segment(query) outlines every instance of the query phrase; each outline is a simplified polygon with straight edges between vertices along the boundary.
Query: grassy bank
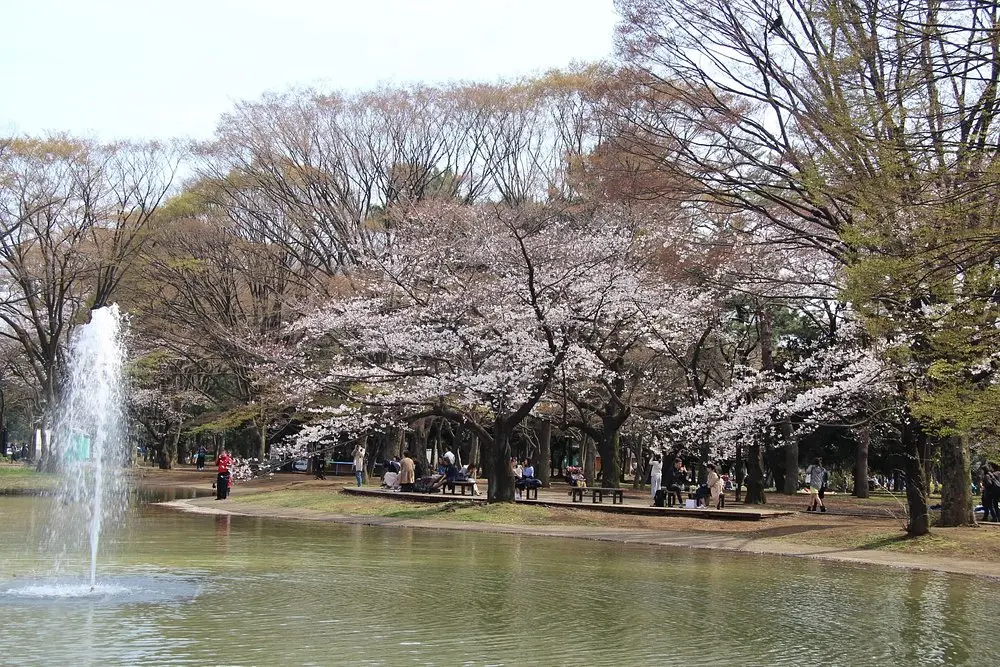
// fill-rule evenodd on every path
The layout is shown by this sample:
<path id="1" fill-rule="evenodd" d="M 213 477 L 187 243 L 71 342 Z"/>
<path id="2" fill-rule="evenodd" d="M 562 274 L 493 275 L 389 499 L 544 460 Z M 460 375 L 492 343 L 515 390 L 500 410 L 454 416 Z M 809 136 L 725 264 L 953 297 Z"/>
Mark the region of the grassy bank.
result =
<path id="1" fill-rule="evenodd" d="M 231 498 L 235 509 L 252 506 L 258 511 L 271 508 L 285 512 L 298 509 L 335 516 L 355 516 L 462 522 L 503 525 L 606 527 L 621 529 L 673 531 L 711 535 L 727 534 L 741 537 L 748 542 L 778 548 L 783 544 L 840 551 L 868 551 L 918 555 L 936 558 L 994 562 L 1000 552 L 1000 529 L 993 527 L 963 528 L 936 528 L 931 535 L 912 539 L 905 537 L 899 518 L 861 518 L 854 516 L 801 513 L 754 522 L 738 522 L 691 518 L 624 515 L 569 508 L 509 504 L 487 505 L 462 502 L 423 504 L 385 498 L 362 497 L 340 493 L 341 485 L 324 482 L 297 481 L 262 486 L 250 485 Z M 873 508 L 884 508 L 892 499 L 878 498 L 871 503 Z M 851 500 L 851 509 L 863 508 L 868 501 Z"/>
<path id="2" fill-rule="evenodd" d="M 0 463 L 0 492 L 19 493 L 34 491 L 43 492 L 55 488 L 57 481 L 57 475 L 37 472 L 33 467 L 19 464 Z"/>
<path id="3" fill-rule="evenodd" d="M 339 488 L 319 487 L 305 487 L 263 491 L 231 496 L 233 503 L 284 509 L 297 508 L 345 516 L 372 516 L 401 519 L 429 519 L 509 525 L 540 525 L 559 524 L 582 525 L 605 525 L 598 522 L 603 515 L 547 507 L 509 504 L 484 505 L 460 501 L 428 504 L 357 496 L 341 493 Z"/>
<path id="4" fill-rule="evenodd" d="M 905 554 L 916 554 L 946 558 L 997 562 L 997 570 L 1000 575 L 1000 529 L 989 526 L 966 528 L 933 528 L 931 534 L 914 538 L 907 537 L 900 528 L 888 528 L 881 524 L 874 526 L 859 525 L 849 526 L 839 526 L 824 530 L 818 529 L 774 538 L 779 541 L 833 549 L 890 552 Z"/>

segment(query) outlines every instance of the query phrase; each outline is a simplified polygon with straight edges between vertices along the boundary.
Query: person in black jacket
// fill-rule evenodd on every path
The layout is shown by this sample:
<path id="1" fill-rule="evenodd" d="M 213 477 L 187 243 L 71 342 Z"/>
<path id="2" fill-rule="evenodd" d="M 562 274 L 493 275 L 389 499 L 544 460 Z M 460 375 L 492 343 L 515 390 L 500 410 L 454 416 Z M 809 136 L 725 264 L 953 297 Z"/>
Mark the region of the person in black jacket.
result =
<path id="1" fill-rule="evenodd" d="M 688 473 L 679 455 L 674 458 L 672 465 L 668 467 L 664 474 L 663 483 L 663 488 L 670 494 L 675 494 L 680 506 L 684 506 L 683 497 L 683 485 L 687 483 Z"/>
<path id="2" fill-rule="evenodd" d="M 987 462 L 982 466 L 981 472 L 982 501 L 984 514 L 983 519 L 984 522 L 996 522 L 1000 521 L 1000 478 L 1000 472 L 995 464 Z"/>

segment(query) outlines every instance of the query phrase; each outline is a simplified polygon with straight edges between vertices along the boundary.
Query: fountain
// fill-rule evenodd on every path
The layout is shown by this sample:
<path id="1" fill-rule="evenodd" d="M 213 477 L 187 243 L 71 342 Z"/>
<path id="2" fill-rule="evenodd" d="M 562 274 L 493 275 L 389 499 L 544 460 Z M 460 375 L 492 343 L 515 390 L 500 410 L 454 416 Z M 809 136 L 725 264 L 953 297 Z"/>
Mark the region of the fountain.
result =
<path id="1" fill-rule="evenodd" d="M 47 574 L 25 573 L 0 581 L 0 605 L 53 604 L 116 605 L 173 601 L 197 597 L 199 588 L 197 582 L 167 574 L 136 573 L 121 569 L 98 582 L 97 569 L 102 542 L 125 525 L 129 488 L 127 466 L 131 457 L 124 410 L 125 320 L 117 305 L 91 311 L 91 321 L 74 331 L 69 349 L 67 382 L 58 411 L 47 455 L 61 474 L 56 496 L 52 501 L 42 553 L 54 556 L 55 571 Z"/>
<path id="2" fill-rule="evenodd" d="M 50 451 L 61 473 L 49 544 L 57 552 L 57 570 L 62 569 L 63 561 L 83 551 L 89 558 L 89 584 L 92 589 L 97 583 L 97 562 L 102 532 L 111 521 L 122 518 L 127 507 L 127 485 L 123 467 L 129 455 L 124 417 L 123 373 L 125 358 L 123 318 L 116 304 L 91 311 L 91 321 L 74 331 L 70 346 L 68 381 L 58 413 Z"/>

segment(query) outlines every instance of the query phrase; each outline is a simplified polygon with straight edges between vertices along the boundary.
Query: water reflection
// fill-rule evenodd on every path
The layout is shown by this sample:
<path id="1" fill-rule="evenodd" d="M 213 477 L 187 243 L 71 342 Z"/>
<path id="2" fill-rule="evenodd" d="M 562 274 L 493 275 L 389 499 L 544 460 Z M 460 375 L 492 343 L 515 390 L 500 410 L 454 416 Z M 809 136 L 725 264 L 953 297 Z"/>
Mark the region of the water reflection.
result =
<path id="1" fill-rule="evenodd" d="M 833 565 L 818 562 L 530 537 L 269 521 L 250 517 L 193 516 L 151 511 L 132 517 L 127 548 L 110 567 L 120 576 L 175 577 L 200 587 L 190 598 L 105 605 L 84 603 L 63 607 L 5 601 L 0 606 L 5 619 L 0 645 L 4 662 L 74 664 L 582 664 L 790 665 L 813 664 L 991 664 L 1000 647 L 996 636 L 976 636 L 976 623 L 1000 591 L 996 584 L 960 577 Z M 35 577 L 46 565 L 14 546 L 31 528 L 31 502 L 0 502 L 6 522 L 0 525 L 0 588 L 13 577 Z"/>

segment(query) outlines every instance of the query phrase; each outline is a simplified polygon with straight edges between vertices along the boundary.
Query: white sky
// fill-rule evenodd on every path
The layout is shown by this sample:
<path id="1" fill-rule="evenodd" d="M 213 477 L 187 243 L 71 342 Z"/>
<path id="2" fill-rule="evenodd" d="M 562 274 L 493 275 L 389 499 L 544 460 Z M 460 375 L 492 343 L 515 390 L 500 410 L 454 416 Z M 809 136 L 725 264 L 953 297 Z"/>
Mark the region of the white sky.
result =
<path id="1" fill-rule="evenodd" d="M 220 114 L 228 110 L 234 101 L 299 86 L 354 90 L 391 82 L 493 80 L 609 57 L 616 17 L 611 0 L 0 0 L 0 134 L 39 134 L 52 131 L 102 138 L 209 137 Z"/>

